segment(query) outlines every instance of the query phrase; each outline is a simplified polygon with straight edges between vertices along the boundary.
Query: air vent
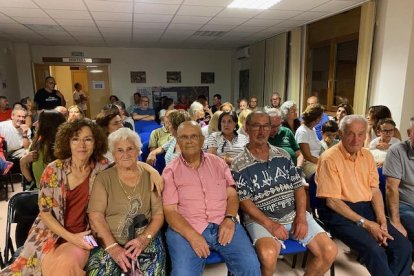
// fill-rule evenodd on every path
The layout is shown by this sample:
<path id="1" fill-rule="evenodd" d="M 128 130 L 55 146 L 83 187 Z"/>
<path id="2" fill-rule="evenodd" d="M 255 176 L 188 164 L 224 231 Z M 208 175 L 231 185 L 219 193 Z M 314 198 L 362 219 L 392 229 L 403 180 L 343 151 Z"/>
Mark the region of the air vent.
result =
<path id="1" fill-rule="evenodd" d="M 223 36 L 226 32 L 222 31 L 198 31 L 194 33 L 193 36 L 206 37 L 219 37 Z"/>
<path id="2" fill-rule="evenodd" d="M 25 24 L 23 25 L 30 29 L 34 31 L 63 31 L 63 27 L 62 29 L 59 25 L 55 25 L 39 24 Z"/>

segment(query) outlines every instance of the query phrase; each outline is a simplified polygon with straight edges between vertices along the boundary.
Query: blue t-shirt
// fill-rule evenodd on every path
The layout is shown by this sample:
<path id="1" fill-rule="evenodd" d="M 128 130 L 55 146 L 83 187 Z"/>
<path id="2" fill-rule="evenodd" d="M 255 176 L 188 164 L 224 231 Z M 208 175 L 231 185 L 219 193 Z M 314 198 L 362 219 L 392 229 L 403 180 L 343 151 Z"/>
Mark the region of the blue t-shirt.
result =
<path id="1" fill-rule="evenodd" d="M 139 115 L 154 115 L 155 117 L 155 113 L 154 109 L 150 108 L 144 109 L 138 108 L 134 108 L 133 113 L 135 113 Z"/>
<path id="2" fill-rule="evenodd" d="M 324 112 L 320 121 L 314 128 L 316 133 L 319 140 L 322 140 L 323 136 L 322 138 L 322 127 L 325 122 L 329 121 L 329 116 Z"/>

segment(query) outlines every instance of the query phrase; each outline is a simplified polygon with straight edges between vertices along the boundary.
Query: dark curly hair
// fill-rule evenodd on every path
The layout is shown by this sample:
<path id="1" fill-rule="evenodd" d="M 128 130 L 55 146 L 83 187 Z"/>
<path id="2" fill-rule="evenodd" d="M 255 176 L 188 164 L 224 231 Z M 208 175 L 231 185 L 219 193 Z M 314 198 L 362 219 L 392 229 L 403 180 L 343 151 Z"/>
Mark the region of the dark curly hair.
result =
<path id="1" fill-rule="evenodd" d="M 370 106 L 368 110 L 368 112 L 372 117 L 375 123 L 375 125 L 377 125 L 379 120 L 382 119 L 388 118 L 392 118 L 391 112 L 389 108 L 387 106 L 381 105 L 378 105 L 374 106 Z"/>
<path id="2" fill-rule="evenodd" d="M 233 131 L 235 135 L 237 135 L 237 131 L 239 128 L 238 122 L 238 118 L 236 112 L 232 111 L 230 112 L 224 112 L 220 114 L 218 121 L 218 130 L 221 131 L 222 131 L 222 129 L 221 125 L 223 117 L 227 115 L 231 117 L 232 120 L 235 124 L 236 125 L 234 130 Z"/>
<path id="3" fill-rule="evenodd" d="M 303 122 L 304 122 L 306 126 L 315 121 L 319 118 L 321 118 L 322 115 L 324 111 L 323 106 L 318 103 L 315 104 L 309 105 L 305 110 L 302 115 Z"/>
<path id="4" fill-rule="evenodd" d="M 93 152 L 91 157 L 90 157 L 93 162 L 101 161 L 104 157 L 103 156 L 108 150 L 108 144 L 107 137 L 101 127 L 89 119 L 81 119 L 71 122 L 66 122 L 60 126 L 56 135 L 54 154 L 58 159 L 65 159 L 71 157 L 72 155 L 70 147 L 70 140 L 74 137 L 80 132 L 83 127 L 88 127 L 91 129 L 94 140 L 94 147 Z"/>

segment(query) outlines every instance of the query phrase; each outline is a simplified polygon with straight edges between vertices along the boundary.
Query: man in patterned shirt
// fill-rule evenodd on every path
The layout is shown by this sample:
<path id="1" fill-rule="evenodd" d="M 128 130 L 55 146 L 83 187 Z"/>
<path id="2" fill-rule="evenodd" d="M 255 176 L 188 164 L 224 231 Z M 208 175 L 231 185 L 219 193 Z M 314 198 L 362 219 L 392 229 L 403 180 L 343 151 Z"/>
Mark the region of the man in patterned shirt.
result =
<path id="1" fill-rule="evenodd" d="M 337 253 L 337 249 L 335 244 L 315 221 L 310 214 L 306 212 L 306 196 L 302 181 L 288 153 L 284 150 L 267 144 L 271 127 L 269 114 L 256 111 L 248 115 L 245 128 L 250 140 L 243 152 L 234 159 L 232 166 L 232 172 L 237 186 L 241 208 L 243 212 L 243 221 L 256 249 L 261 265 L 262 275 L 272 275 L 276 270 L 276 262 L 281 249 L 284 245 L 283 241 L 289 238 L 297 240 L 309 248 L 314 257 L 307 267 L 307 275 L 313 275 L 322 274 L 328 270 L 335 259 Z"/>

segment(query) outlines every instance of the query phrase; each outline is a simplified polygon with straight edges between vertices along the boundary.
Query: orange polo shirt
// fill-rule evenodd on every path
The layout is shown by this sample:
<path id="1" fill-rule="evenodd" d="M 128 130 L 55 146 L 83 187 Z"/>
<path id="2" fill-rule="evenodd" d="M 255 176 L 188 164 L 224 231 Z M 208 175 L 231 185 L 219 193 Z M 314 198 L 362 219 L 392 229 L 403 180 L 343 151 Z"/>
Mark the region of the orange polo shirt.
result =
<path id="1" fill-rule="evenodd" d="M 326 198 L 335 198 L 350 202 L 372 201 L 372 193 L 371 188 L 378 188 L 379 182 L 378 174 L 375 162 L 369 150 L 363 148 L 358 153 L 354 161 L 341 142 L 324 152 L 319 159 L 315 178 L 317 185 L 317 197 Z"/>

